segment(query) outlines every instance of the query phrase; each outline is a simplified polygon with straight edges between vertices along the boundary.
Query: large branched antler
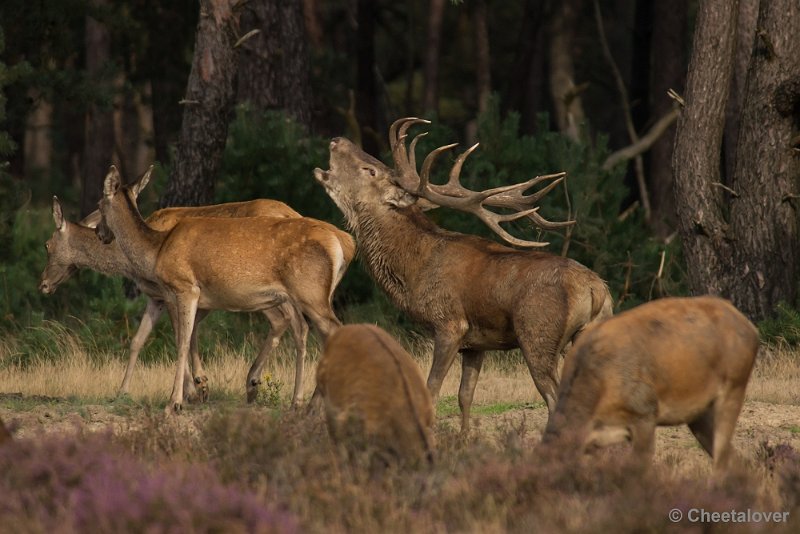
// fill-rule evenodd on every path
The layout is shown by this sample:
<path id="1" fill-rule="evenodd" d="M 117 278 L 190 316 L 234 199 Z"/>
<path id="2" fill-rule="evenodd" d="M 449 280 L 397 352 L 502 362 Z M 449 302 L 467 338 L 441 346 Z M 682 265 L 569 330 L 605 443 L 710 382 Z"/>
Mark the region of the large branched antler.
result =
<path id="1" fill-rule="evenodd" d="M 431 124 L 426 120 L 415 118 L 405 118 L 396 120 L 390 127 L 389 135 L 395 167 L 395 180 L 398 185 L 410 193 L 439 206 L 452 208 L 475 215 L 507 242 L 522 247 L 543 247 L 549 243 L 523 240 L 510 235 L 500 224 L 526 218 L 530 219 L 537 227 L 546 230 L 554 230 L 575 224 L 575 220 L 559 222 L 548 221 L 537 213 L 539 208 L 536 203 L 565 179 L 565 172 L 535 177 L 525 182 L 478 191 L 469 190 L 460 183 L 460 173 L 466 158 L 478 147 L 477 143 L 459 155 L 450 172 L 448 182 L 440 185 L 430 183 L 430 172 L 434 162 L 441 153 L 454 148 L 457 144 L 445 145 L 434 150 L 426 156 L 419 174 L 416 169 L 415 150 L 417 142 L 426 132 L 415 136 L 407 151 L 405 143 L 408 129 L 415 124 Z M 525 196 L 524 191 L 549 180 L 550 184 L 531 194 Z M 486 207 L 510 209 L 513 213 L 502 214 L 492 211 Z"/>

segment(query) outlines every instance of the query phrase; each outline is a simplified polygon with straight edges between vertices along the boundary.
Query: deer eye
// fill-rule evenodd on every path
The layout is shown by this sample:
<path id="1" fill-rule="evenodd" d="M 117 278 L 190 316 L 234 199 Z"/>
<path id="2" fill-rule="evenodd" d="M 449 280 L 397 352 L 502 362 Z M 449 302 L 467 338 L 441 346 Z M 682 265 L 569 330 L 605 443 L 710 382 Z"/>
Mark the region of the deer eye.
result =
<path id="1" fill-rule="evenodd" d="M 371 175 L 369 176 L 374 177 L 376 176 L 376 172 L 375 169 L 367 167 L 365 167 L 361 169 L 366 171 Z"/>

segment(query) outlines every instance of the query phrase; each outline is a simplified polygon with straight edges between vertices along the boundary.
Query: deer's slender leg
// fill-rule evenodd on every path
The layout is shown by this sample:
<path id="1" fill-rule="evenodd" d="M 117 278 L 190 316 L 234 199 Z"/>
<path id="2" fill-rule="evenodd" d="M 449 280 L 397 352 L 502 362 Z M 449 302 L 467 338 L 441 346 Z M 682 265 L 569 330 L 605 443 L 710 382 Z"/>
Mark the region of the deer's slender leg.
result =
<path id="1" fill-rule="evenodd" d="M 735 427 L 745 396 L 745 384 L 738 387 L 732 387 L 723 392 L 714 405 L 714 433 L 713 450 L 714 472 L 721 473 L 729 467 L 732 460 L 738 456 L 731 442 Z"/>
<path id="2" fill-rule="evenodd" d="M 461 410 L 462 420 L 462 432 L 468 431 L 470 422 L 470 413 L 475 389 L 483 362 L 485 353 L 481 351 L 466 350 L 462 352 L 462 374 L 459 392 L 459 406 Z"/>
<path id="3" fill-rule="evenodd" d="M 270 308 L 263 310 L 264 315 L 266 316 L 271 325 L 270 331 L 256 359 L 251 366 L 247 376 L 246 387 L 247 402 L 251 403 L 255 401 L 258 395 L 259 387 L 262 383 L 261 375 L 263 368 L 268 356 L 278 345 L 282 336 L 291 322 L 284 307 L 291 306 L 288 302 L 274 308 Z"/>
<path id="4" fill-rule="evenodd" d="M 189 358 L 190 342 L 197 310 L 199 291 L 197 287 L 192 287 L 189 291 L 176 295 L 176 303 L 170 306 L 170 311 L 174 318 L 174 325 L 176 329 L 176 345 L 178 353 L 178 360 L 172 394 L 169 403 L 165 409 L 168 414 L 180 412 L 182 408 L 183 394 L 183 375 Z"/>
<path id="5" fill-rule="evenodd" d="M 129 350 L 129 359 L 123 380 L 118 392 L 119 396 L 128 394 L 132 374 L 140 352 L 158 320 L 163 312 L 164 306 L 163 301 L 148 298 L 145 312 L 140 321 L 139 326 L 131 342 Z"/>
<path id="6" fill-rule="evenodd" d="M 296 348 L 296 354 L 295 385 L 292 400 L 292 406 L 296 406 L 302 393 L 302 381 L 304 370 L 304 362 L 306 357 L 307 345 L 307 340 L 309 328 L 307 323 L 303 317 L 293 305 L 291 309 L 290 319 L 292 335 Z"/>
<path id="7" fill-rule="evenodd" d="M 209 392 L 208 379 L 203 367 L 199 351 L 198 338 L 198 325 L 208 314 L 209 310 L 197 310 L 190 340 L 190 351 L 193 374 L 193 380 L 196 387 L 199 401 L 204 402 L 208 401 Z"/>
<path id="8" fill-rule="evenodd" d="M 531 317 L 525 317 L 521 324 L 515 324 L 515 332 L 531 376 L 538 391 L 546 403 L 550 414 L 555 410 L 559 380 L 558 371 L 558 363 L 562 344 L 560 332 L 552 327 L 553 317 L 538 314 Z"/>

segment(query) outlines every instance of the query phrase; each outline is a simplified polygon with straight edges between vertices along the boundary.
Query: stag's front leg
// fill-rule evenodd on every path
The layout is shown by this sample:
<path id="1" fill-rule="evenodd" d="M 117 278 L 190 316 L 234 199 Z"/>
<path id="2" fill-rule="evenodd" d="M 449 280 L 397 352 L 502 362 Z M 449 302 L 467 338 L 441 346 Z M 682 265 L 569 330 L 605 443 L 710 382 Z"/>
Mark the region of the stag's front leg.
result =
<path id="1" fill-rule="evenodd" d="M 209 314 L 208 310 L 198 310 L 195 317 L 190 344 L 190 350 L 193 373 L 193 381 L 196 388 L 199 402 L 207 402 L 209 395 L 208 379 L 203 368 L 202 362 L 199 351 L 198 338 L 198 324 Z"/>
<path id="2" fill-rule="evenodd" d="M 158 320 L 163 312 L 164 306 L 164 302 L 150 298 L 149 297 L 145 312 L 141 319 L 136 333 L 131 341 L 129 352 L 129 359 L 123 380 L 118 392 L 118 396 L 122 396 L 128 394 L 129 387 L 133 371 L 140 352 Z"/>
<path id="3" fill-rule="evenodd" d="M 468 325 L 465 320 L 463 323 L 452 323 L 438 329 L 435 335 L 433 360 L 427 381 L 427 386 L 433 399 L 434 404 L 436 403 L 443 381 L 453 362 L 459 349 L 464 336 L 468 329 Z"/>
<path id="4" fill-rule="evenodd" d="M 176 345 L 178 352 L 178 360 L 172 394 L 165 410 L 167 414 L 179 413 L 182 409 L 183 393 L 183 381 L 184 371 L 188 363 L 191 339 L 197 309 L 199 290 L 193 288 L 186 294 L 178 295 L 175 304 L 170 306 L 170 313 L 174 317 L 173 322 L 176 333 Z"/>
<path id="5" fill-rule="evenodd" d="M 475 389 L 484 358 L 485 353 L 481 351 L 466 350 L 462 352 L 462 373 L 461 382 L 459 390 L 459 406 L 461 410 L 462 418 L 462 423 L 461 428 L 464 433 L 468 431 L 470 422 L 470 413 Z"/>

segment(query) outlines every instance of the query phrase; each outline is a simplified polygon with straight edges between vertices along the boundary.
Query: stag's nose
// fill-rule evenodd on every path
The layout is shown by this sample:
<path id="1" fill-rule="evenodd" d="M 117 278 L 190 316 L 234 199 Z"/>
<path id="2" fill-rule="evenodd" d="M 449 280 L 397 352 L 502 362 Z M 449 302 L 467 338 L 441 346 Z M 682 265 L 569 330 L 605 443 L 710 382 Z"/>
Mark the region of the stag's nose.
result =
<path id="1" fill-rule="evenodd" d="M 50 287 L 47 281 L 42 281 L 39 286 L 39 291 L 44 294 L 46 294 L 50 293 Z"/>
<path id="2" fill-rule="evenodd" d="M 335 150 L 339 144 L 342 139 L 341 137 L 336 137 L 331 140 L 329 147 L 331 151 Z"/>

